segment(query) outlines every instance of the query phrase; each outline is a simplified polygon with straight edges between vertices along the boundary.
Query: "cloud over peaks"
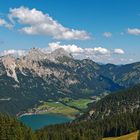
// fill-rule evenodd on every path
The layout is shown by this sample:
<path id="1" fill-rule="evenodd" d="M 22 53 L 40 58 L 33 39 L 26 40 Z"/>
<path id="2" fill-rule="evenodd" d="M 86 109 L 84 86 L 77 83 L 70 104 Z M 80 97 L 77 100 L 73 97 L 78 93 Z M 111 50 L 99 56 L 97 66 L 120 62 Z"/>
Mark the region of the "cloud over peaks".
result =
<path id="1" fill-rule="evenodd" d="M 0 51 L 0 56 L 11 55 L 19 56 L 23 56 L 26 55 L 27 52 L 24 50 L 19 50 L 12 49 L 8 50 L 5 50 L 1 52 Z"/>
<path id="2" fill-rule="evenodd" d="M 121 63 L 122 61 L 122 57 L 117 57 L 117 55 L 123 55 L 125 53 L 123 49 L 117 48 L 113 50 L 110 50 L 106 48 L 100 47 L 101 46 L 97 47 L 83 48 L 82 48 L 74 44 L 69 45 L 71 44 L 64 45 L 59 42 L 51 42 L 53 43 L 49 43 L 48 48 L 47 47 L 46 51 L 54 51 L 55 49 L 62 48 L 66 51 L 72 54 L 75 58 L 80 59 L 90 58 L 91 59 L 98 62 L 107 63 L 115 61 L 113 62 L 117 63 Z"/>
<path id="3" fill-rule="evenodd" d="M 71 44 L 65 45 L 61 45 L 61 43 L 59 42 L 52 42 L 54 43 L 49 43 L 48 47 L 50 48 L 48 49 L 52 51 L 59 48 L 63 48 L 65 51 L 75 54 L 84 55 L 85 54 L 90 55 L 88 54 L 93 55 L 93 54 L 100 55 L 108 55 L 110 52 L 108 49 L 101 47 L 88 48 L 84 48 L 78 47 L 78 46 L 74 44 L 70 45 Z"/>
<path id="4" fill-rule="evenodd" d="M 48 44 L 48 47 L 44 48 L 38 48 L 45 53 L 49 53 L 57 49 L 62 48 L 66 51 L 72 54 L 74 58 L 79 59 L 84 59 L 88 58 L 91 59 L 96 62 L 107 63 L 117 63 L 128 63 L 130 60 L 123 58 L 124 53 L 125 53 L 123 49 L 117 48 L 113 50 L 114 49 L 109 49 L 102 47 L 97 47 L 83 48 L 74 44 L 62 44 L 59 42 L 53 42 Z M 23 56 L 27 54 L 29 52 L 26 50 L 16 50 L 13 49 L 9 50 L 5 50 L 1 52 L 0 51 L 0 56 L 2 56 L 6 55 L 11 54 L 15 56 Z M 117 56 L 118 54 L 119 56 L 119 57 Z"/>
<path id="5" fill-rule="evenodd" d="M 53 51 L 59 48 L 62 48 L 66 51 L 72 53 L 81 53 L 85 50 L 82 48 L 81 48 L 74 44 L 70 45 L 69 44 L 67 45 L 61 45 L 60 42 L 51 42 L 53 43 L 49 43 L 48 46 L 51 51 Z"/>

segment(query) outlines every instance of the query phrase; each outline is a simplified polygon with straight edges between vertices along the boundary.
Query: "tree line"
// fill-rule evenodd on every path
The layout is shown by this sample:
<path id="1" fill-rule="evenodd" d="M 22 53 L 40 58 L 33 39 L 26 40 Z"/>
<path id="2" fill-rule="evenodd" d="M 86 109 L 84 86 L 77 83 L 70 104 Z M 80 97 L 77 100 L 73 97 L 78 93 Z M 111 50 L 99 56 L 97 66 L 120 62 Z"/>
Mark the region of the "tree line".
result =
<path id="1" fill-rule="evenodd" d="M 102 119 L 94 121 L 93 120 L 76 122 L 63 124 L 50 126 L 46 127 L 35 132 L 36 136 L 38 140 L 100 140 L 104 137 L 112 137 L 121 136 L 127 134 L 128 134 L 137 130 L 140 130 L 140 112 L 139 110 L 132 113 L 125 113 L 104 118 L 102 121 Z"/>

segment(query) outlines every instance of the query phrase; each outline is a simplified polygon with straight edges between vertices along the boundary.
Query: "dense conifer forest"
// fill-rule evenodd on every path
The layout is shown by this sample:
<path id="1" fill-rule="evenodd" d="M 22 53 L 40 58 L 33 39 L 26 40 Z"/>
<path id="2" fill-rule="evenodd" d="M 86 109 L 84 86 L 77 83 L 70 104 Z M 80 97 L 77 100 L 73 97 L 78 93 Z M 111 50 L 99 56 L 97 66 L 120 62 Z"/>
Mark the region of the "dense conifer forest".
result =
<path id="1" fill-rule="evenodd" d="M 46 127 L 42 129 L 37 131 L 36 134 L 38 140 L 100 140 L 104 137 L 112 137 L 119 136 L 123 135 L 128 134 L 137 130 L 140 130 L 140 111 L 136 111 L 132 113 L 131 113 L 116 115 L 115 115 L 111 117 L 107 117 L 102 120 L 95 121 L 91 120 L 89 121 L 85 121 L 70 123 L 65 124 L 57 125 Z"/>
<path id="2" fill-rule="evenodd" d="M 3 140 L 100 140 L 104 137 L 112 137 L 125 135 L 140 129 L 140 110 L 138 110 L 132 113 L 127 113 L 116 115 L 102 119 L 94 121 L 93 120 L 76 122 L 68 123 L 57 125 L 48 126 L 34 132 L 23 124 L 17 121 L 18 120 L 7 115 L 1 114 L 0 115 L 0 124 L 1 122 L 0 129 L 0 139 Z M 138 139 L 139 140 L 140 140 L 140 133 Z"/>
<path id="3" fill-rule="evenodd" d="M 35 140 L 35 136 L 30 128 L 29 128 L 23 124 L 16 120 L 18 119 L 11 117 L 8 115 L 4 114 L 0 114 L 0 140 Z"/>
<path id="4" fill-rule="evenodd" d="M 4 114 L 0 114 L 0 124 L 1 122 L 0 129 L 0 139 L 3 140 L 100 140 L 104 137 L 113 137 L 128 134 L 135 131 L 140 129 L 140 111 L 136 111 L 133 113 L 128 113 L 117 115 L 111 117 L 107 117 L 102 120 L 94 121 L 92 120 L 88 121 L 84 121 L 69 123 L 58 125 L 48 126 L 36 131 L 37 132 L 32 132 L 32 130 L 16 120 L 16 119 Z M 138 140 L 140 139 L 138 136 Z"/>
<path id="5" fill-rule="evenodd" d="M 82 120 L 85 119 L 90 119 L 97 120 L 103 118 L 107 116 L 112 116 L 116 114 L 119 114 L 128 112 L 130 113 L 136 110 L 140 107 L 140 84 L 138 84 L 130 88 L 123 90 L 119 90 L 121 91 L 114 92 L 108 95 L 97 102 L 91 103 L 88 108 L 88 111 L 83 115 L 78 118 Z"/>

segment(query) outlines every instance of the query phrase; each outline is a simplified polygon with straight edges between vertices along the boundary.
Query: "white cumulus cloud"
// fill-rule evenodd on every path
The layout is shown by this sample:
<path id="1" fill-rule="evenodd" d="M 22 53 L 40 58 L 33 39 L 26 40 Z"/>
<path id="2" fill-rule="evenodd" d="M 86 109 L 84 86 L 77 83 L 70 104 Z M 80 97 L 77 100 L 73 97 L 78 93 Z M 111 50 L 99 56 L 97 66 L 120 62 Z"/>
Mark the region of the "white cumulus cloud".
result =
<path id="1" fill-rule="evenodd" d="M 61 24 L 55 20 L 47 14 L 45 14 L 41 11 L 34 9 L 36 8 L 31 9 L 24 7 L 20 7 L 18 8 L 10 9 L 9 18 L 12 22 L 14 25 L 17 22 L 23 26 L 20 30 L 21 31 L 27 34 L 32 35 L 44 35 L 51 36 L 56 39 L 73 40 L 85 40 L 90 38 L 89 34 L 86 31 L 82 30 L 78 30 L 72 29 L 65 27 Z"/>
<path id="2" fill-rule="evenodd" d="M 6 21 L 5 20 L 0 18 L 0 26 L 3 26 L 10 29 L 11 27 L 12 29 L 12 24 L 10 24 Z"/>
<path id="3" fill-rule="evenodd" d="M 74 44 L 70 45 L 71 44 L 65 45 L 63 45 L 59 42 L 51 42 L 53 43 L 49 43 L 48 48 L 49 46 L 49 50 L 54 51 L 55 49 L 62 48 L 66 51 L 74 54 L 78 54 L 78 53 L 83 55 L 84 54 L 93 54 L 102 55 L 106 55 L 110 53 L 110 51 L 108 49 L 101 47 L 88 48 L 84 48 L 78 47 L 78 46 Z"/>
<path id="4" fill-rule="evenodd" d="M 76 45 L 72 44 L 74 45 L 61 45 L 60 42 L 52 42 L 54 43 L 50 43 L 48 44 L 49 50 L 50 48 L 52 52 L 53 51 L 59 48 L 62 48 L 66 51 L 72 53 L 81 53 L 85 50 L 81 48 Z"/>
<path id="5" fill-rule="evenodd" d="M 94 61 L 104 63 L 114 63 L 118 64 L 123 63 L 127 63 L 130 61 L 122 61 L 123 57 L 124 53 L 125 54 L 124 50 L 120 48 L 118 48 L 111 50 L 113 49 L 109 49 L 102 47 L 97 47 L 81 48 L 81 47 L 74 44 L 70 44 L 64 45 L 59 42 L 53 42 L 48 44 L 48 49 L 47 47 L 46 51 L 54 51 L 55 49 L 62 48 L 66 51 L 70 53 L 75 57 L 73 58 L 82 59 L 89 58 L 93 60 Z M 118 56 L 120 57 L 116 56 L 121 54 L 122 56 L 122 57 Z"/>
<path id="6" fill-rule="evenodd" d="M 108 38 L 112 37 L 112 33 L 110 32 L 104 32 L 103 35 L 104 37 Z"/>
<path id="7" fill-rule="evenodd" d="M 140 35 L 140 29 L 136 28 L 128 28 L 128 33 L 132 35 Z"/>
<path id="8" fill-rule="evenodd" d="M 6 23 L 5 20 L 1 19 L 0 20 L 0 26 L 2 26 Z"/>
<path id="9" fill-rule="evenodd" d="M 100 47 L 95 47 L 94 49 L 93 47 L 93 51 L 97 53 L 104 54 L 109 54 L 110 52 L 108 49 Z"/>
<path id="10" fill-rule="evenodd" d="M 117 54 L 124 54 L 125 53 L 123 49 L 117 48 L 115 50 L 114 48 L 114 53 Z"/>
<path id="11" fill-rule="evenodd" d="M 0 51 L 0 56 L 11 55 L 19 56 L 23 56 L 26 55 L 27 52 L 24 50 L 17 50 L 12 49 L 8 50 L 5 50 L 1 52 Z"/>

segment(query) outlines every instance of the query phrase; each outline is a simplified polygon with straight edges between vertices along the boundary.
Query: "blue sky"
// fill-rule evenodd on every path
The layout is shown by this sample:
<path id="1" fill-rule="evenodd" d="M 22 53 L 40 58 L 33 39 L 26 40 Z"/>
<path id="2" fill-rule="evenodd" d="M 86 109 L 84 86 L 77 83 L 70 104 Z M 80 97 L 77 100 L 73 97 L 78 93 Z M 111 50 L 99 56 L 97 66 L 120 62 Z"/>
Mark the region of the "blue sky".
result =
<path id="1" fill-rule="evenodd" d="M 140 61 L 140 54 L 139 56 L 140 48 L 140 0 L 23 0 L 5 0 L 1 0 L 0 9 L 0 19 L 5 21 L 5 24 L 0 23 L 0 51 L 9 50 L 18 50 L 22 49 L 27 50 L 35 46 L 40 48 L 44 48 L 48 47 L 49 42 L 51 45 L 49 46 L 54 47 L 52 44 L 56 46 L 65 48 L 72 52 L 76 56 L 81 58 L 88 57 L 96 61 L 108 63 L 129 63 L 137 61 Z M 34 27 L 35 24 L 32 21 L 28 22 L 23 22 L 23 19 L 16 12 L 20 10 L 28 10 L 29 13 L 33 8 L 37 11 L 41 12 L 46 18 L 52 18 L 53 21 L 57 21 L 58 24 L 62 25 L 62 27 L 56 26 L 56 30 L 51 31 L 47 29 L 40 29 L 39 24 L 48 26 L 47 19 L 43 22 L 42 20 L 37 24 L 38 18 L 34 21 L 37 25 L 32 33 L 27 32 L 20 31 L 25 27 Z M 12 15 L 12 19 L 15 23 L 11 23 L 11 21 L 8 17 L 8 15 Z M 89 54 L 87 48 L 90 48 L 93 53 Z M 6 25 L 13 25 L 10 28 Z M 10 9 L 15 9 L 14 11 L 10 11 Z M 74 47 L 77 50 L 74 53 Z M 69 30 L 65 31 L 62 30 Z"/>

